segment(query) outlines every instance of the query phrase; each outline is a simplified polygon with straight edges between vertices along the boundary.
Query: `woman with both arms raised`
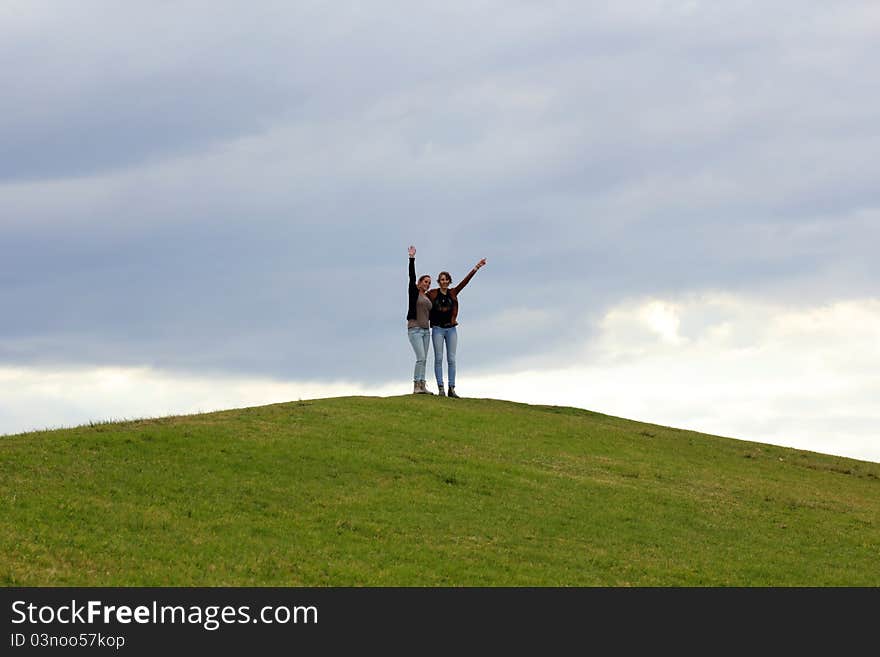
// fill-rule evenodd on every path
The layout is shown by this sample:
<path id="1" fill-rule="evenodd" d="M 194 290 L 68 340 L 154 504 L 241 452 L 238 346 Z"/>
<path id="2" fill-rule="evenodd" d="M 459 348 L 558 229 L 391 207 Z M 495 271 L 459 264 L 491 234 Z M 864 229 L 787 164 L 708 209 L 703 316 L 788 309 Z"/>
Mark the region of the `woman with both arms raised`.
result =
<path id="1" fill-rule="evenodd" d="M 448 272 L 442 271 L 438 276 L 439 287 L 428 291 L 427 296 L 431 301 L 430 321 L 435 360 L 435 375 L 440 396 L 444 396 L 443 367 L 443 353 L 445 344 L 447 359 L 447 367 L 449 387 L 447 397 L 459 398 L 455 391 L 457 336 L 457 318 L 459 306 L 457 296 L 479 269 L 487 263 L 483 257 L 456 287 L 450 289 L 452 278 Z"/>

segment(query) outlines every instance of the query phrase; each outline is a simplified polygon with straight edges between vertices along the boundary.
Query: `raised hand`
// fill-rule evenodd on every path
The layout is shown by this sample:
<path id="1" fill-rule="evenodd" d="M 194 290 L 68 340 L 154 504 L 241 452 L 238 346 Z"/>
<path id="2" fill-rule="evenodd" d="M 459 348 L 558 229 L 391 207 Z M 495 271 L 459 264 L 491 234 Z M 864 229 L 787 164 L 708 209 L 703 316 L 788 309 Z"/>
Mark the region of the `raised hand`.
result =
<path id="1" fill-rule="evenodd" d="M 411 245 L 408 249 L 408 253 L 410 258 L 411 258 L 415 257 L 416 253 L 416 249 L 415 247 Z"/>
<path id="2" fill-rule="evenodd" d="M 487 259 L 483 258 L 476 264 L 475 269 L 479 269 L 484 266 L 485 266 L 486 262 L 486 260 Z"/>

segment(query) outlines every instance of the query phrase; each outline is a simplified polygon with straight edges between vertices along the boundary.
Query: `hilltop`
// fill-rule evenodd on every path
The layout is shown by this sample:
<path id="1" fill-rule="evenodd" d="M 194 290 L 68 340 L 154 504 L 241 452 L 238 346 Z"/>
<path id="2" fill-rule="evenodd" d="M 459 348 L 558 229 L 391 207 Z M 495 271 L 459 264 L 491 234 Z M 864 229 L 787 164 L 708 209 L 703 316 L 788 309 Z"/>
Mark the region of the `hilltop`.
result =
<path id="1" fill-rule="evenodd" d="M 0 437 L 0 581 L 7 586 L 363 586 L 706 586 L 878 586 L 877 547 L 880 543 L 880 464 L 658 426 L 567 407 L 539 406 L 485 399 L 454 400 L 408 395 L 388 398 L 352 397 L 292 402 L 195 415 L 107 423 Z"/>

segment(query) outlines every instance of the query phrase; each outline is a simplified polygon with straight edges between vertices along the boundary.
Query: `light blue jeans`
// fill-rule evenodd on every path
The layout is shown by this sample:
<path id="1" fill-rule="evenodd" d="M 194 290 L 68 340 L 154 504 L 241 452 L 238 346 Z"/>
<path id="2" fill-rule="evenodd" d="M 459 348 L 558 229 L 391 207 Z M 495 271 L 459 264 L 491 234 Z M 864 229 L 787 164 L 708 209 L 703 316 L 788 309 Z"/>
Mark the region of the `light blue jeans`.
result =
<path id="1" fill-rule="evenodd" d="M 430 330 L 426 328 L 408 328 L 408 337 L 416 357 L 413 378 L 414 381 L 424 381 L 426 378 L 426 361 L 430 343 Z"/>
<path id="2" fill-rule="evenodd" d="M 443 363 L 444 343 L 446 348 L 446 354 L 449 388 L 455 387 L 456 365 L 457 335 L 456 327 L 444 328 L 436 326 L 432 328 L 432 337 L 434 352 L 434 359 L 435 375 L 438 386 L 443 386 Z"/>

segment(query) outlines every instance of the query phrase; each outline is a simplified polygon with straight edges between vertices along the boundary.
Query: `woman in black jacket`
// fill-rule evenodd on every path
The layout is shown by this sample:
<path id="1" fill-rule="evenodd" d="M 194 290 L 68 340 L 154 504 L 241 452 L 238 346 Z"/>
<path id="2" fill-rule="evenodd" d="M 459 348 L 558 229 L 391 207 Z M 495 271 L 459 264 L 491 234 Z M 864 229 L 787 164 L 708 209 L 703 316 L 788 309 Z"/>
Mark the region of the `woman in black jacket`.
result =
<path id="1" fill-rule="evenodd" d="M 425 377 L 427 356 L 431 340 L 430 325 L 430 314 L 433 302 L 425 295 L 431 284 L 431 276 L 423 275 L 416 280 L 415 265 L 416 247 L 410 246 L 408 250 L 409 258 L 409 276 L 407 321 L 408 337 L 416 357 L 413 379 L 413 394 L 434 394 L 427 390 Z"/>

